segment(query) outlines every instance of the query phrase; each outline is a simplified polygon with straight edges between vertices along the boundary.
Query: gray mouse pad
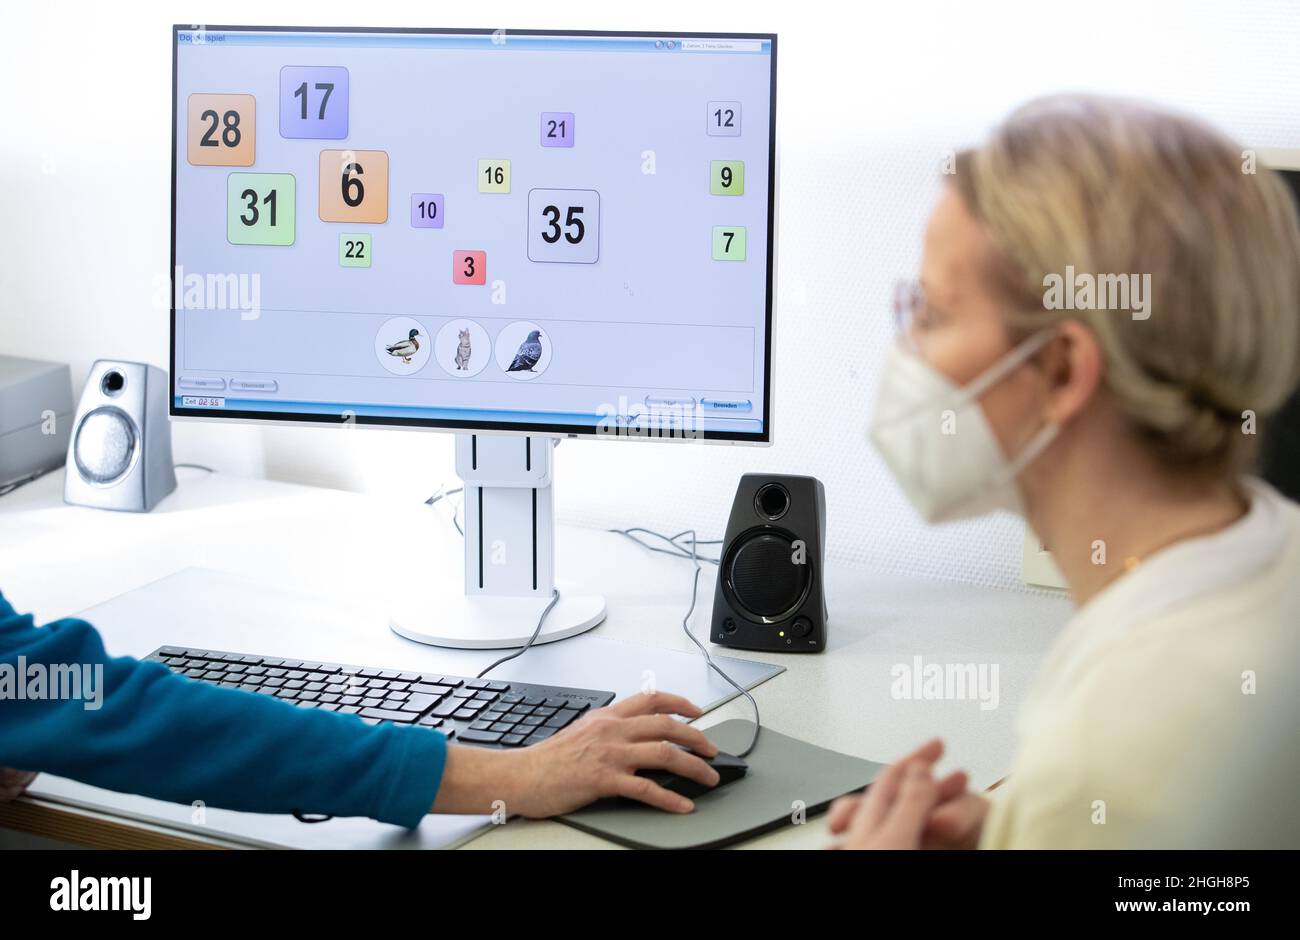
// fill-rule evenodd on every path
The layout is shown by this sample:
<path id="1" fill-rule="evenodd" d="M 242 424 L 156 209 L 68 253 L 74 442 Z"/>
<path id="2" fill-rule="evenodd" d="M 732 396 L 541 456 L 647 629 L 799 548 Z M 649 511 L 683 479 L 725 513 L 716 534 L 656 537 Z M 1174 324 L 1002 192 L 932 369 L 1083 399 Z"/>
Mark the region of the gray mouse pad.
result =
<path id="1" fill-rule="evenodd" d="M 745 777 L 695 798 L 695 812 L 685 815 L 670 814 L 632 801 L 617 799 L 605 799 L 559 819 L 568 825 L 629 847 L 675 849 L 721 847 L 759 833 L 790 824 L 801 805 L 807 818 L 825 809 L 834 798 L 866 786 L 884 768 L 883 764 L 842 754 L 763 728 L 754 751 L 745 758 L 750 767 Z M 735 754 L 749 745 L 754 723 L 734 718 L 703 731 L 722 750 Z"/>

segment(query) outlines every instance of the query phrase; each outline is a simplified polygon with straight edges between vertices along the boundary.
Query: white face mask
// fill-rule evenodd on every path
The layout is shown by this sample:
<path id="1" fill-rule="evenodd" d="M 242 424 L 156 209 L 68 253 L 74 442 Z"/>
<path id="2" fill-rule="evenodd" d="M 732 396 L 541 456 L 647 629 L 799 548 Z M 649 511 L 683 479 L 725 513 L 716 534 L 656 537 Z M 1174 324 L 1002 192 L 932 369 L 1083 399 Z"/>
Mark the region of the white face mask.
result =
<path id="1" fill-rule="evenodd" d="M 979 397 L 1040 349 L 1053 335 L 1045 329 L 1024 340 L 967 385 L 959 387 L 900 344 L 894 346 L 881 377 L 877 402 L 868 435 L 919 514 L 930 523 L 980 516 L 1000 509 L 1023 512 L 1015 479 L 1054 439 L 1060 428 L 1053 422 L 1040 429 L 1013 459 L 1007 460 L 979 402 Z"/>

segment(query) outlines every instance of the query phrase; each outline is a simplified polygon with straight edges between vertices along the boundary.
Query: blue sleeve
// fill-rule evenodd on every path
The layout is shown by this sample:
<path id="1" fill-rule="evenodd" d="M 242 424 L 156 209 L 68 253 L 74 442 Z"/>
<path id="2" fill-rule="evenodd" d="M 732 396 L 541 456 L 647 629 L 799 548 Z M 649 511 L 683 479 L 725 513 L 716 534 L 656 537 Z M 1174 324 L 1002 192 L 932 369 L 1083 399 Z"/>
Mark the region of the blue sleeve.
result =
<path id="1" fill-rule="evenodd" d="M 207 806 L 266 813 L 302 812 L 368 817 L 408 827 L 416 827 L 436 797 L 446 759 L 446 736 L 429 729 L 391 725 L 370 726 L 354 716 L 300 708 L 274 698 L 206 684 L 178 675 L 159 663 L 108 657 L 99 634 L 86 622 L 69 618 L 37 628 L 30 615 L 19 616 L 0 594 L 0 766 L 51 773 L 99 787 L 181 803 L 204 802 Z M 71 666 L 101 681 L 83 689 L 81 699 L 37 698 L 32 677 L 53 667 Z M 34 697 L 17 697 L 18 682 Z"/>

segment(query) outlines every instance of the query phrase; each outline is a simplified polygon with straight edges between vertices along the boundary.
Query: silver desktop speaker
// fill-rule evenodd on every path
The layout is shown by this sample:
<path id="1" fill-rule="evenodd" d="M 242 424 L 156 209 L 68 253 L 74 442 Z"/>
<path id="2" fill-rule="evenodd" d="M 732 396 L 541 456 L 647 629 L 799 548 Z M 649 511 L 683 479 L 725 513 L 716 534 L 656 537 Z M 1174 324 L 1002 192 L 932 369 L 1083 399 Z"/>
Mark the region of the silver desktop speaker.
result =
<path id="1" fill-rule="evenodd" d="M 148 364 L 98 359 L 92 366 L 74 420 L 66 463 L 64 498 L 66 503 L 116 511 L 148 512 L 176 487 L 176 481 L 172 454 L 167 397 L 170 393 L 166 372 Z"/>

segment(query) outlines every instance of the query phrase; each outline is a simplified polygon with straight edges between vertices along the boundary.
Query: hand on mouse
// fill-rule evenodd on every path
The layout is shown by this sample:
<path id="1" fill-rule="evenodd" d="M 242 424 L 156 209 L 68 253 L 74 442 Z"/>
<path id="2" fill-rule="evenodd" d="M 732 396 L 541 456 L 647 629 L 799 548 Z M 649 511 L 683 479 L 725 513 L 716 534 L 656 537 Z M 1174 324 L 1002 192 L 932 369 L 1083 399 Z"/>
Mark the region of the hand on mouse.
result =
<path id="1" fill-rule="evenodd" d="M 500 800 L 509 814 L 537 818 L 565 814 L 605 796 L 623 796 L 673 813 L 688 813 L 695 807 L 692 801 L 636 774 L 639 769 L 663 769 L 711 787 L 719 783 L 719 774 L 700 757 L 713 758 L 719 749 L 698 729 L 673 719 L 673 714 L 694 718 L 703 712 L 683 697 L 660 692 L 641 694 L 591 712 L 547 740 L 517 751 L 501 751 L 451 746 L 433 812 L 492 813 Z"/>
<path id="2" fill-rule="evenodd" d="M 967 781 L 965 773 L 958 771 L 940 780 L 935 780 L 931 771 L 944 750 L 942 743 L 936 738 L 888 768 L 873 782 L 866 794 L 841 798 L 833 804 L 829 816 L 830 832 L 844 837 L 832 848 L 857 849 L 915 849 L 923 847 L 933 815 L 963 795 L 980 799 L 964 792 Z"/>
<path id="3" fill-rule="evenodd" d="M 671 812 L 688 813 L 695 807 L 692 801 L 635 774 L 641 768 L 664 769 L 709 786 L 717 785 L 720 776 L 699 757 L 713 757 L 719 749 L 698 729 L 673 719 L 673 714 L 696 718 L 703 712 L 683 697 L 663 693 L 643 693 L 602 709 L 595 710 L 552 738 L 518 753 L 530 758 L 533 787 L 519 811 L 528 816 L 548 816 L 570 812 L 602 796 L 622 796 Z"/>

